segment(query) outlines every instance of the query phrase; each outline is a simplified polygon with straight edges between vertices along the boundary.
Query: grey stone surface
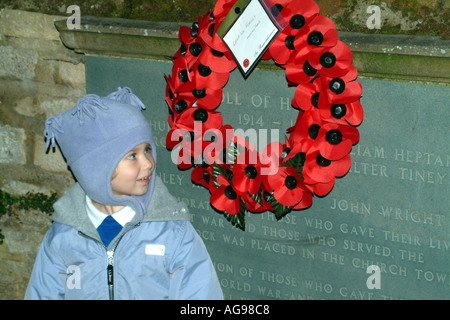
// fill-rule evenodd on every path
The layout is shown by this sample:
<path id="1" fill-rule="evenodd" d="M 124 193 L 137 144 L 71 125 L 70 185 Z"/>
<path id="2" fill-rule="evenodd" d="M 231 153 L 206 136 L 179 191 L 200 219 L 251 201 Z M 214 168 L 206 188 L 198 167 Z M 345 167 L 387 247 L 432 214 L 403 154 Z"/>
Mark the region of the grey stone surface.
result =
<path id="1" fill-rule="evenodd" d="M 26 138 L 25 130 L 18 128 L 13 128 L 8 125 L 0 125 L 0 163 L 26 164 L 25 146 L 24 142 Z"/>
<path id="2" fill-rule="evenodd" d="M 448 70 L 450 66 L 450 41 L 434 36 L 416 36 L 396 34 L 367 34 L 356 32 L 339 32 L 339 39 L 345 42 L 353 52 L 354 62 L 358 69 L 360 74 L 371 78 L 437 82 L 442 83 L 449 83 Z M 65 20 L 55 22 L 55 26 L 59 30 L 63 43 L 77 52 L 93 55 L 140 58 L 166 60 L 170 57 L 179 49 L 178 30 L 181 25 L 187 25 L 170 22 L 132 21 L 134 20 L 90 17 L 82 17 L 80 30 L 68 30 Z M 258 69 L 273 70 L 273 62 L 260 63 Z"/>
<path id="3" fill-rule="evenodd" d="M 21 80 L 28 79 L 33 79 L 35 76 L 35 67 L 38 61 L 38 54 L 34 50 L 24 49 L 15 49 L 10 46 L 0 46 L 0 77 L 10 77 Z"/>
<path id="4" fill-rule="evenodd" d="M 122 59 L 87 57 L 86 64 L 88 92 L 106 94 L 121 86 L 129 86 L 147 105 L 146 115 L 152 125 L 158 147 L 158 173 L 173 193 L 186 202 L 194 216 L 194 225 L 207 246 L 217 270 L 226 298 L 231 299 L 448 299 L 450 282 L 449 255 L 450 244 L 449 201 L 450 168 L 448 86 L 360 79 L 364 89 L 362 102 L 365 110 L 365 120 L 359 128 L 361 136 L 360 143 L 352 149 L 352 170 L 344 178 L 336 180 L 335 187 L 327 197 L 314 199 L 312 207 L 304 211 L 292 212 L 278 222 L 272 213 L 248 214 L 246 233 L 234 228 L 222 216 L 210 207 L 208 190 L 191 184 L 189 171 L 179 171 L 171 161 L 170 154 L 164 146 L 169 126 L 167 122 L 168 111 L 164 99 L 165 85 L 163 74 L 172 72 L 170 63 Z M 224 90 L 224 100 L 218 110 L 223 114 L 225 122 L 236 128 L 289 128 L 298 113 L 285 105 L 293 96 L 292 88 L 287 88 L 283 73 L 256 70 L 245 82 L 239 72 L 233 72 L 230 80 Z M 367 268 L 372 265 L 379 266 L 381 289 L 369 289 Z"/>

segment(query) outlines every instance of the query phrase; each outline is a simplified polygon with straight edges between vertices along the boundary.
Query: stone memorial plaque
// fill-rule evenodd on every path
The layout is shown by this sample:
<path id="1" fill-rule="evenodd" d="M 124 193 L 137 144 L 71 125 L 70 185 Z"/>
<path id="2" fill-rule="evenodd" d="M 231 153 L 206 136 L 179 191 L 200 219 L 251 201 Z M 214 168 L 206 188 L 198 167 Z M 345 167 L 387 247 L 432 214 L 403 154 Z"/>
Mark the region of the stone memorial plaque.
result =
<path id="1" fill-rule="evenodd" d="M 171 73 L 172 64 L 167 62 L 121 59 L 86 56 L 87 92 L 105 95 L 120 86 L 129 86 L 149 108 L 145 113 L 152 125 L 158 150 L 158 174 L 177 198 L 186 202 L 193 216 L 194 226 L 206 244 L 218 274 L 226 299 L 450 299 L 450 238 L 449 234 L 450 202 L 450 150 L 448 141 L 450 112 L 448 103 L 449 87 L 436 85 L 359 79 L 364 89 L 362 101 L 365 112 L 364 122 L 359 128 L 361 140 L 352 150 L 352 168 L 344 178 L 336 180 L 335 187 L 327 197 L 314 199 L 312 207 L 302 211 L 293 211 L 278 222 L 273 213 L 247 214 L 245 232 L 234 227 L 209 205 L 210 193 L 204 188 L 193 184 L 190 179 L 191 170 L 181 171 L 171 162 L 171 154 L 165 147 L 166 135 L 170 128 L 168 122 L 168 108 L 165 102 L 165 81 L 163 75 Z M 246 81 L 238 71 L 233 72 L 224 91 L 223 101 L 218 110 L 222 113 L 224 120 L 236 129 L 268 129 L 266 139 L 270 140 L 271 129 L 280 129 L 279 139 L 283 142 L 285 130 L 294 124 L 298 113 L 289 105 L 295 92 L 287 86 L 284 73 L 255 70 Z"/>

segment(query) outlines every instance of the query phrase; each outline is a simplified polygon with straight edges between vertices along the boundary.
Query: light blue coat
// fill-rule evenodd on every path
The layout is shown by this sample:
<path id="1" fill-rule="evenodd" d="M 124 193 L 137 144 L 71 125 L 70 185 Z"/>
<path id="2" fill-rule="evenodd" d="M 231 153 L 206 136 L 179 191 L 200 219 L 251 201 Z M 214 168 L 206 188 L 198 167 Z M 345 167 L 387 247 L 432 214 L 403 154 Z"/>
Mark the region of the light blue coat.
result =
<path id="1" fill-rule="evenodd" d="M 205 246 L 191 224 L 188 211 L 170 195 L 161 180 L 157 177 L 153 194 L 147 212 L 141 220 L 135 217 L 106 248 L 101 241 L 97 231 L 87 215 L 85 207 L 85 193 L 79 185 L 75 184 L 68 193 L 55 203 L 54 222 L 45 237 L 39 250 L 26 293 L 25 299 L 183 299 L 224 299 L 216 274 Z"/>

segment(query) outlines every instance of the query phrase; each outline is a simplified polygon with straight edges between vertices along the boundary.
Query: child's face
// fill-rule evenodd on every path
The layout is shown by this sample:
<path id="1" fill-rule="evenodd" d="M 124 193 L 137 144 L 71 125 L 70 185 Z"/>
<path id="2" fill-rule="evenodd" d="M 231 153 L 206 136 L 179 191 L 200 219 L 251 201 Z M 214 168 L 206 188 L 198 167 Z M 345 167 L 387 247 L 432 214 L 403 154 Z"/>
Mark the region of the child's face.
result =
<path id="1" fill-rule="evenodd" d="M 151 153 L 151 147 L 146 143 L 137 146 L 128 152 L 119 163 L 116 169 L 117 173 L 111 181 L 111 185 L 113 193 L 117 197 L 137 195 L 142 195 L 147 192 L 150 179 L 153 173 L 155 166 L 155 161 Z"/>

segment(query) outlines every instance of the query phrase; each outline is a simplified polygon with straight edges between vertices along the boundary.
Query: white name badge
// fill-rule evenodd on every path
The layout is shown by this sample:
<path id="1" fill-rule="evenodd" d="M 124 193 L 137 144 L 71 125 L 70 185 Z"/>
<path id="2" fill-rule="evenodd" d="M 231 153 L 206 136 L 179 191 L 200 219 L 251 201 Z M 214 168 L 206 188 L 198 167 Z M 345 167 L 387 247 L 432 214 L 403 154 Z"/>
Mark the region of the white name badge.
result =
<path id="1" fill-rule="evenodd" d="M 265 5 L 265 0 L 251 0 L 249 4 L 245 7 L 233 24 L 223 37 L 223 40 L 234 57 L 238 66 L 244 77 L 248 76 L 259 61 L 272 42 L 278 35 L 281 31 L 281 27 L 272 17 Z"/>
<path id="2" fill-rule="evenodd" d="M 151 244 L 147 244 L 145 248 L 145 254 L 148 255 L 164 256 L 165 252 L 165 245 L 159 245 Z"/>

